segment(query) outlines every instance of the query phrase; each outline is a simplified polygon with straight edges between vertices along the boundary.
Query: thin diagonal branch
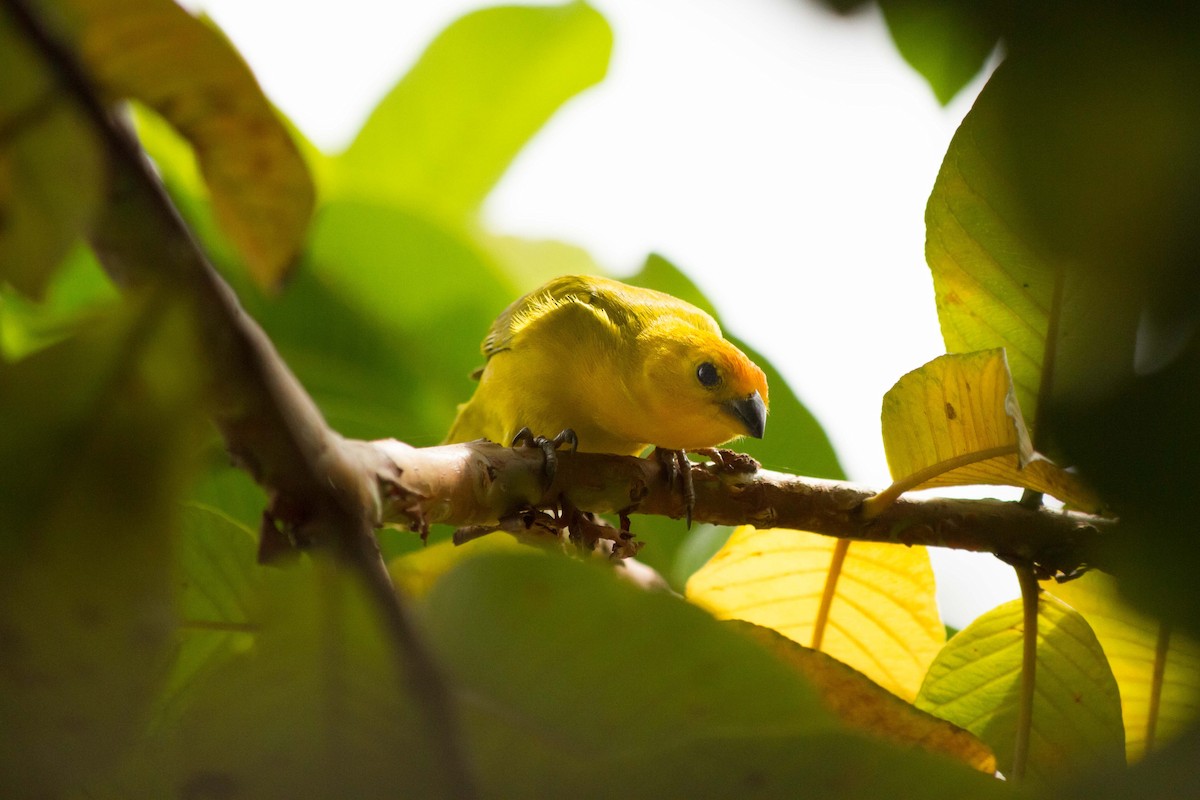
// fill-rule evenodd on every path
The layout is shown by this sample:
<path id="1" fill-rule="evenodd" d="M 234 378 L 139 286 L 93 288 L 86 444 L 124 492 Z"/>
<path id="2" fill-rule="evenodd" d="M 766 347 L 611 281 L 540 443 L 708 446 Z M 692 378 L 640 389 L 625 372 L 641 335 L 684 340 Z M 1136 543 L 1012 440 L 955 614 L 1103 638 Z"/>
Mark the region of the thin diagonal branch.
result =
<path id="1" fill-rule="evenodd" d="M 375 523 L 372 478 L 339 436 L 333 432 L 259 326 L 244 313 L 233 292 L 214 269 L 174 207 L 131 134 L 115 120 L 70 48 L 57 38 L 25 0 L 0 0 L 21 32 L 39 52 L 69 99 L 78 105 L 107 150 L 112 188 L 106 212 L 90 238 L 103 266 L 122 286 L 159 285 L 169 287 L 187 302 L 196 322 L 211 379 L 211 412 L 232 453 L 272 495 L 271 519 L 336 552 L 362 577 L 394 642 L 413 700 L 424 713 L 449 797 L 475 796 L 452 696 L 440 670 L 422 641 L 411 615 L 395 593 L 372 536 Z"/>

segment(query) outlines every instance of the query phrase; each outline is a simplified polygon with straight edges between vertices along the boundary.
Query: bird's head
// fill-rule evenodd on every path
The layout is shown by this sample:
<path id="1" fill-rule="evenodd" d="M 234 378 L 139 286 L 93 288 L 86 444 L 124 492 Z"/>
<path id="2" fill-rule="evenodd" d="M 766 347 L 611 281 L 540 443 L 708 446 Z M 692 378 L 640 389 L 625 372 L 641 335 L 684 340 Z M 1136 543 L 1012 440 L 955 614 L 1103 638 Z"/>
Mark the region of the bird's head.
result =
<path id="1" fill-rule="evenodd" d="M 716 446 L 742 436 L 763 437 L 768 407 L 768 388 L 764 372 L 736 347 L 722 337 L 719 332 L 689 325 L 664 323 L 649 331 L 645 341 L 643 373 L 644 393 L 643 402 L 654 430 L 648 441 L 662 448 L 687 450 Z"/>

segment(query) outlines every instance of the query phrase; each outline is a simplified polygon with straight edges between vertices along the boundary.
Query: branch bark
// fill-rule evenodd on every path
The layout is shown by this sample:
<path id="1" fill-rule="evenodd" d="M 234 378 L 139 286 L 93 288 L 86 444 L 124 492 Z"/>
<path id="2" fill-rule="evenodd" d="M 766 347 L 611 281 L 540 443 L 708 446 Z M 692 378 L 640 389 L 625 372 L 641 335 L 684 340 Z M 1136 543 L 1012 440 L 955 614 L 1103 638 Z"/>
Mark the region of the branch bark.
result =
<path id="1" fill-rule="evenodd" d="M 853 540 L 929 545 L 991 553 L 1015 563 L 1033 563 L 1049 574 L 1071 574 L 1084 565 L 1112 571 L 1108 545 L 1120 527 L 1115 520 L 1077 513 L 1028 508 L 1012 501 L 903 497 L 870 519 L 862 511 L 862 503 L 875 492 L 847 482 L 814 479 L 765 471 L 734 472 L 707 465 L 693 465 L 692 472 L 696 495 L 693 520 L 715 524 L 792 528 Z M 379 522 L 419 530 L 433 522 L 464 526 L 493 523 L 519 509 L 552 507 L 563 497 L 583 511 L 662 515 L 678 519 L 685 515 L 682 493 L 669 488 L 661 465 L 656 460 L 601 454 L 561 452 L 554 483 L 543 485 L 541 451 L 528 448 L 506 448 L 484 441 L 419 449 L 391 440 L 356 445 L 373 451 L 381 501 Z"/>

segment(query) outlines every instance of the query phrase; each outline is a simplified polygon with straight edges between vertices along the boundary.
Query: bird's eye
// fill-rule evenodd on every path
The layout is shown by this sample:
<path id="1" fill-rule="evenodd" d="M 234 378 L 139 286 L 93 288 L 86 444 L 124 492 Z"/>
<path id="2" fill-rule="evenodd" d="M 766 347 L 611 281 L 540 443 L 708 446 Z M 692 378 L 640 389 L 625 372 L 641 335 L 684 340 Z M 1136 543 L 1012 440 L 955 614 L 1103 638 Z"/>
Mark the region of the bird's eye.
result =
<path id="1" fill-rule="evenodd" d="M 696 375 L 698 380 L 703 386 L 711 388 L 717 385 L 721 379 L 716 367 L 711 362 L 704 362 L 698 367 Z"/>

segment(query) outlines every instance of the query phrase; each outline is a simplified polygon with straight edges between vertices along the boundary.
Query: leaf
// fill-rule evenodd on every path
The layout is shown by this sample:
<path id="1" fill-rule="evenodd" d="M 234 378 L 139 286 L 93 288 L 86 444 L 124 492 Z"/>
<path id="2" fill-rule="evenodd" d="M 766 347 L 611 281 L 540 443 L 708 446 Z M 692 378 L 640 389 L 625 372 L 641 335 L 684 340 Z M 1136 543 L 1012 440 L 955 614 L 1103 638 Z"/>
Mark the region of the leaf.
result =
<path id="1" fill-rule="evenodd" d="M 7 282 L 25 295 L 41 298 L 56 269 L 87 230 L 100 205 L 103 188 L 104 162 L 100 145 L 81 112 L 58 92 L 40 59 L 9 20 L 7 10 L 0 10 L 0 283 Z"/>
<path id="2" fill-rule="evenodd" d="M 169 665 L 174 624 L 170 575 L 171 545 L 198 431 L 199 382 L 189 332 L 178 307 L 149 297 L 80 336 L 42 350 L 11 366 L 0 365 L 0 419 L 21 423 L 0 426 L 0 680 L 0 716 L 6 734 L 0 738 L 0 795 L 21 797 L 65 795 L 106 772 L 136 737 Z"/>
<path id="3" fill-rule="evenodd" d="M 275 287 L 283 279 L 302 246 L 314 202 L 314 189 L 306 166 L 294 142 L 268 102 L 246 64 L 220 32 L 197 19 L 169 0 L 128 0 L 119 4 L 97 0 L 64 0 L 64 4 L 73 17 L 81 56 L 104 90 L 114 96 L 139 100 L 163 116 L 192 143 L 209 190 L 216 218 L 239 249 L 260 287 Z"/>
<path id="4" fill-rule="evenodd" d="M 15 361 L 66 338 L 111 308 L 118 299 L 117 292 L 89 249 L 80 245 L 70 252 L 46 287 L 41 301 L 29 300 L 14 289 L 0 285 L 0 361 Z"/>
<path id="5" fill-rule="evenodd" d="M 450 26 L 429 47 L 418 62 L 377 107 L 348 150 L 335 162 L 333 192 L 393 202 L 458 225 L 474 212 L 525 143 L 567 99 L 603 79 L 608 63 L 613 34 L 602 16 L 585 3 L 575 2 L 560 6 L 491 8 L 468 14 Z"/>
<path id="6" fill-rule="evenodd" d="M 1092 571 L 1077 579 L 1060 584 L 1048 582 L 1046 590 L 1071 606 L 1085 617 L 1103 648 L 1120 690 L 1128 758 L 1132 762 L 1144 757 L 1147 742 L 1151 695 L 1154 683 L 1156 652 L 1164 635 L 1169 645 L 1163 654 L 1165 658 L 1155 737 L 1159 746 L 1178 735 L 1200 715 L 1200 645 L 1180 632 L 1164 630 L 1163 624 L 1132 609 L 1119 597 L 1117 582 L 1107 574 Z"/>
<path id="7" fill-rule="evenodd" d="M 902 754 L 878 743 L 841 733 L 794 671 L 755 643 L 671 595 L 641 591 L 603 567 L 555 558 L 520 555 L 490 555 L 469 559 L 438 581 L 424 605 L 424 619 L 433 644 L 459 686 L 482 785 L 497 796 L 679 797 L 794 796 L 797 786 L 824 787 L 830 795 L 865 798 L 897 795 L 901 785 L 928 787 L 927 797 L 985 796 L 995 781 L 920 753 Z"/>
<path id="8" fill-rule="evenodd" d="M 399 208 L 359 201 L 335 200 L 325 204 L 314 228 L 308 257 L 285 296 L 271 303 L 247 303 L 339 433 L 360 438 L 400 437 L 418 446 L 441 442 L 452 421 L 456 405 L 466 401 L 475 387 L 468 375 L 483 362 L 479 346 L 494 317 L 516 296 L 513 289 L 464 233 L 425 220 Z M 318 328 L 311 322 L 318 317 L 326 322 Z"/>
<path id="9" fill-rule="evenodd" d="M 163 729 L 177 723 L 181 707 L 186 705 L 189 694 L 202 684 L 205 674 L 237 653 L 251 647 L 257 631 L 259 568 L 256 562 L 256 533 L 216 507 L 193 503 L 183 509 L 179 550 L 176 554 L 174 579 L 178 614 L 177 629 L 178 650 L 170 677 L 157 699 L 156 708 L 150 719 L 151 729 Z"/>
<path id="10" fill-rule="evenodd" d="M 890 470 L 897 483 L 884 494 L 929 487 L 980 484 L 1012 485 L 1048 493 L 1067 503 L 1092 511 L 1100 510 L 1099 498 L 1076 477 L 1034 452 L 1016 397 L 1004 350 L 993 350 L 942 356 L 903 376 L 884 396 L 882 418 L 884 444 Z"/>
<path id="11" fill-rule="evenodd" d="M 1043 220 L 1050 213 L 1036 195 L 1053 193 L 1067 178 L 1046 182 L 1042 175 L 1023 193 L 1018 179 L 1028 179 L 1034 164 L 1044 165 L 1044 156 L 1031 141 L 1019 155 L 1014 150 L 1027 128 L 1038 142 L 1052 121 L 1025 110 L 1027 89 L 1037 83 L 1039 96 L 1046 71 L 1031 77 L 1019 59 L 1007 61 L 997 70 L 956 133 L 944 159 L 926 209 L 926 258 L 933 276 L 939 319 L 947 350 L 956 353 L 1005 348 L 1018 400 L 1039 451 L 1056 454 L 1059 433 L 1037 431 L 1050 403 L 1068 401 L 1089 403 L 1132 373 L 1141 291 L 1130 279 L 1077 256 L 1064 256 Z M 1075 210 L 1058 227 L 1064 230 L 1089 217 L 1087 210 Z M 1105 174 L 1113 162 L 1107 156 L 1093 171 Z M 1064 149 L 1077 149 L 1085 134 L 1081 134 Z M 1098 118 L 1092 131 L 1108 125 Z M 1086 202 L 1072 208 L 1087 209 Z"/>
<path id="12" fill-rule="evenodd" d="M 397 589 L 413 597 L 425 597 L 442 576 L 467 559 L 490 553 L 503 552 L 531 552 L 530 548 L 506 533 L 498 532 L 457 545 L 450 541 L 440 542 L 390 560 L 388 564 L 388 571 Z"/>
<path id="13" fill-rule="evenodd" d="M 410 701 L 393 652 L 355 576 L 324 560 L 268 570 L 262 576 L 254 644 L 226 661 L 191 692 L 175 723 L 164 730 L 157 760 L 136 765 L 130 780 L 148 794 L 147 786 L 163 796 L 224 796 L 361 797 L 432 796 L 437 783 L 429 765 L 431 745 Z"/>
<path id="14" fill-rule="evenodd" d="M 978 2 L 923 0 L 881 0 L 880 8 L 897 49 L 909 64 L 927 80 L 939 102 L 945 106 L 979 72 L 997 43 L 998 26 L 993 18 L 994 10 Z"/>
<path id="15" fill-rule="evenodd" d="M 947 352 L 958 353 L 1004 348 L 1009 363 L 1016 397 L 1031 426 L 1035 425 L 1050 316 L 1055 308 L 1055 272 L 1036 247 L 1019 200 L 1007 186 L 1003 164 L 996 153 L 1002 123 L 989 111 L 987 97 L 983 94 L 952 139 L 926 208 L 926 259 L 932 273 L 939 320 Z"/>
<path id="16" fill-rule="evenodd" d="M 533 239 L 479 232 L 477 238 L 480 244 L 501 267 L 519 290 L 530 291 L 553 278 L 566 274 L 585 275 L 602 275 L 606 272 L 599 266 L 588 252 L 581 247 L 554 240 Z"/>
<path id="17" fill-rule="evenodd" d="M 884 689 L 861 673 L 826 654 L 800 645 L 770 629 L 735 620 L 730 625 L 759 642 L 803 676 L 816 690 L 823 704 L 846 725 L 865 734 L 881 738 L 898 746 L 919 748 L 953 758 L 987 774 L 994 774 L 996 767 L 995 757 L 990 749 L 971 733 L 920 710 Z"/>
<path id="18" fill-rule="evenodd" d="M 1124 733 L 1117 685 L 1098 641 L 1082 616 L 1052 597 L 1043 596 L 1039 602 L 1035 691 L 1026 784 L 1044 788 L 1058 785 L 1093 770 L 1124 766 Z M 934 661 L 916 700 L 916 706 L 973 732 L 995 751 L 1001 773 L 1011 774 L 1021 675 L 1023 620 L 1021 601 L 1015 599 L 979 617 L 950 641 Z"/>
<path id="19" fill-rule="evenodd" d="M 839 569 L 833 563 L 839 540 L 806 532 L 781 529 L 758 530 L 745 525 L 737 529 L 722 550 L 688 580 L 687 597 L 722 618 L 737 617 L 775 630 L 797 642 L 811 647 L 821 614 L 822 599 L 831 581 L 834 589 L 819 649 L 856 669 L 889 691 L 908 701 L 915 697 L 925 673 L 944 642 L 944 631 L 935 602 L 934 577 L 926 550 L 921 547 L 904 548 L 889 544 L 852 542 Z"/>

